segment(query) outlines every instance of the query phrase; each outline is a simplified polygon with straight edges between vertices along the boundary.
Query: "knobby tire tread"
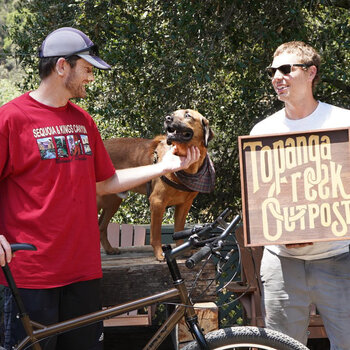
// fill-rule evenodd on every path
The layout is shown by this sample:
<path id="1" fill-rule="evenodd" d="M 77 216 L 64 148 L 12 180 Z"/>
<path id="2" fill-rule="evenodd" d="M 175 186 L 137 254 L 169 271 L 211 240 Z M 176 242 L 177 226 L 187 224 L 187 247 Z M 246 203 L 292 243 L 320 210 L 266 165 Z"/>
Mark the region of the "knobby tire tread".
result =
<path id="1" fill-rule="evenodd" d="M 308 350 L 308 348 L 294 339 L 282 333 L 264 328 L 252 327 L 246 326 L 248 327 L 236 327 L 226 328 L 211 332 L 205 336 L 211 350 L 217 349 L 226 345 L 234 345 L 239 347 L 239 344 L 248 343 L 255 345 L 255 349 L 262 349 L 258 346 L 268 346 L 272 349 L 279 350 Z M 192 342 L 183 348 L 183 350 L 201 350 L 196 342 Z"/>

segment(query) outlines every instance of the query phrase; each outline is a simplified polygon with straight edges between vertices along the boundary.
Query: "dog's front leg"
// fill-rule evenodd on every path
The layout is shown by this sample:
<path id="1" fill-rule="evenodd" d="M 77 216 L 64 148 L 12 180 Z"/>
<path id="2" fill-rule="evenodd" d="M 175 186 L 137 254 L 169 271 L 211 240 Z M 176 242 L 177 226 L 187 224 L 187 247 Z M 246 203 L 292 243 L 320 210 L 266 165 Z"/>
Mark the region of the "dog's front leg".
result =
<path id="1" fill-rule="evenodd" d="M 151 222 L 150 235 L 150 244 L 152 245 L 156 259 L 159 261 L 164 261 L 163 252 L 161 246 L 161 231 L 163 216 L 165 211 L 165 207 L 161 201 L 157 200 L 152 201 L 150 197 Z"/>
<path id="2" fill-rule="evenodd" d="M 116 195 L 112 194 L 114 195 L 97 196 L 98 211 L 102 209 L 99 219 L 100 240 L 101 244 L 105 251 L 109 255 L 120 254 L 119 248 L 113 248 L 108 240 L 107 233 L 107 228 L 110 221 L 113 216 L 118 209 L 122 201 L 122 199 Z"/>
<path id="3" fill-rule="evenodd" d="M 175 206 L 174 223 L 174 232 L 177 232 L 183 230 L 185 226 L 187 216 L 190 209 L 192 205 L 193 199 L 194 198 L 187 200 L 185 203 L 179 204 Z M 182 244 L 184 240 L 177 240 L 176 243 L 177 246 Z"/>

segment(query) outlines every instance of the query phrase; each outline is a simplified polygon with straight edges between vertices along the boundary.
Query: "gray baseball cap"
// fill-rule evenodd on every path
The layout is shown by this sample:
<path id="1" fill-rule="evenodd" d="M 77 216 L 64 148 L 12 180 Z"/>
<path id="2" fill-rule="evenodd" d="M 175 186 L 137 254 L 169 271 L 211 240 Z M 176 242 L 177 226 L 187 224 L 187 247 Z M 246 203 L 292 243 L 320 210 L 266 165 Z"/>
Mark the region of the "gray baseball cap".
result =
<path id="1" fill-rule="evenodd" d="M 112 67 L 98 57 L 98 51 L 97 47 L 89 38 L 89 37 L 79 30 L 69 27 L 63 27 L 54 31 L 47 36 L 40 47 L 39 54 L 39 58 L 50 57 L 67 57 L 75 55 L 79 56 L 99 69 L 106 70 Z"/>

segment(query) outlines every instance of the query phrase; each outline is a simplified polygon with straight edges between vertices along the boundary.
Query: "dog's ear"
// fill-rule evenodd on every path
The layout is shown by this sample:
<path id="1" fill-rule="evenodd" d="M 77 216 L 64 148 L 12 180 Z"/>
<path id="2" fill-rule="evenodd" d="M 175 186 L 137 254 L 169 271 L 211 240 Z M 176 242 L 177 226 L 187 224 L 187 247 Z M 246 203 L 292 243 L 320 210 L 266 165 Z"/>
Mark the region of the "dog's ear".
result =
<path id="1" fill-rule="evenodd" d="M 207 147 L 208 147 L 208 145 L 209 141 L 213 139 L 214 135 L 213 131 L 212 130 L 209 126 L 209 123 L 207 119 L 203 117 L 202 119 L 202 123 L 204 138 L 204 146 Z"/>

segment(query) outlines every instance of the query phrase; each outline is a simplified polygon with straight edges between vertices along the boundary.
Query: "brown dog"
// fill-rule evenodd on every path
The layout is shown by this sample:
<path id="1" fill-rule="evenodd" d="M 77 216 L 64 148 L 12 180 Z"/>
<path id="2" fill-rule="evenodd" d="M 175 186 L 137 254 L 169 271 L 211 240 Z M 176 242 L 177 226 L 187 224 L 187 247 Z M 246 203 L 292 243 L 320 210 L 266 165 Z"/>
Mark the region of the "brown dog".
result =
<path id="1" fill-rule="evenodd" d="M 213 133 L 206 118 L 196 111 L 189 110 L 178 110 L 166 117 L 164 122 L 167 136 L 158 136 L 153 140 L 137 138 L 120 138 L 105 140 L 105 146 L 116 169 L 120 169 L 151 164 L 161 159 L 171 145 L 176 145 L 177 155 L 186 156 L 187 148 L 193 145 L 198 147 L 200 151 L 200 159 L 184 171 L 168 174 L 164 177 L 154 179 L 150 184 L 144 184 L 130 190 L 142 194 L 149 194 L 151 217 L 150 242 L 154 250 L 154 254 L 159 261 L 163 260 L 161 245 L 161 228 L 163 215 L 167 206 L 175 206 L 175 218 L 174 232 L 184 229 L 186 218 L 194 199 L 199 192 L 209 192 L 213 190 L 215 179 L 215 173 L 211 162 L 207 154 L 208 142 L 213 138 Z M 99 221 L 101 243 L 107 254 L 117 254 L 118 250 L 110 245 L 107 238 L 107 227 L 110 220 L 118 209 L 122 201 L 118 195 L 106 195 L 97 197 L 98 212 L 102 209 Z"/>

